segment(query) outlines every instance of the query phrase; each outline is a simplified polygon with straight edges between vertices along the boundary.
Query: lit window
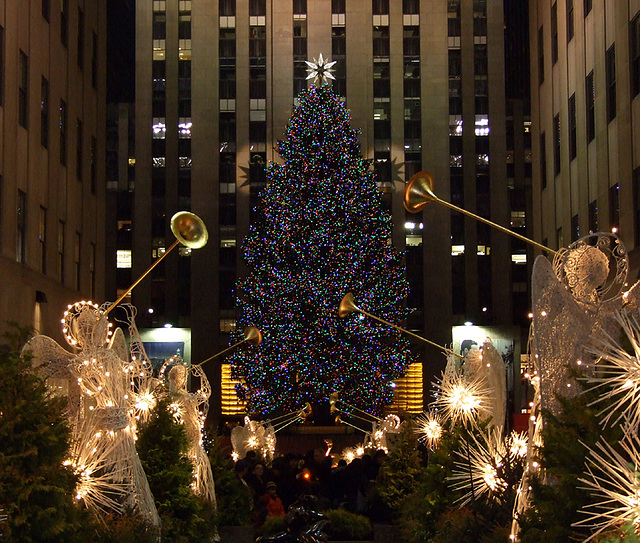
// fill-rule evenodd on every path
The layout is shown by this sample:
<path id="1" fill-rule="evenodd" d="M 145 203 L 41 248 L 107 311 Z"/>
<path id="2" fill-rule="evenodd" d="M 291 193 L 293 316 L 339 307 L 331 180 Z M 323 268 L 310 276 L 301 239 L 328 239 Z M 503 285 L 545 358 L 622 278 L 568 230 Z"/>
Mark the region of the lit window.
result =
<path id="1" fill-rule="evenodd" d="M 131 250 L 117 250 L 116 265 L 117 269 L 128 269 L 132 267 L 132 259 Z"/>

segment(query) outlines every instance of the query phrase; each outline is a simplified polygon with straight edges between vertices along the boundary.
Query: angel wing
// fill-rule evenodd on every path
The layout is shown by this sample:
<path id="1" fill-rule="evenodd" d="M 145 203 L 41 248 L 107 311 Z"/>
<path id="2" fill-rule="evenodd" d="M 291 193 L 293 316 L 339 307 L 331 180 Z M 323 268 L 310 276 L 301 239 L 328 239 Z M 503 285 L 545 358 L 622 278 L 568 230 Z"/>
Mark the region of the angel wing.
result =
<path id="1" fill-rule="evenodd" d="M 21 352 L 29 354 L 32 358 L 34 365 L 40 369 L 42 377 L 46 379 L 51 378 L 58 378 L 67 379 L 71 377 L 69 366 L 71 361 L 75 359 L 75 355 L 66 350 L 50 337 L 43 335 L 36 335 L 27 342 Z"/>
<path id="2" fill-rule="evenodd" d="M 124 334 L 121 328 L 116 328 L 114 333 L 109 344 L 109 348 L 115 352 L 121 360 L 125 361 L 129 361 L 130 357 L 129 352 Z"/>
<path id="3" fill-rule="evenodd" d="M 582 348 L 590 334 L 592 326 L 591 320 L 564 285 L 560 282 L 550 262 L 543 255 L 535 259 L 532 274 L 532 291 L 534 335 L 532 345 L 532 352 L 537 363 L 540 379 L 540 391 L 542 408 L 547 409 L 556 414 L 561 410 L 556 396 L 568 396 L 574 393 L 573 379 L 569 375 L 568 366 L 581 358 Z"/>

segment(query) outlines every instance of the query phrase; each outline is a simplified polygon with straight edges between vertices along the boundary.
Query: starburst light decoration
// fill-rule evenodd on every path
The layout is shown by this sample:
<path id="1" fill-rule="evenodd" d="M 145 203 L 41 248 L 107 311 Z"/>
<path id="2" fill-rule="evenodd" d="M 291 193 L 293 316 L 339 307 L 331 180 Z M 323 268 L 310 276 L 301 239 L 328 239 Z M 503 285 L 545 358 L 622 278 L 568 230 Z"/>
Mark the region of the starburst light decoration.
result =
<path id="1" fill-rule="evenodd" d="M 453 490 L 463 492 L 462 496 L 457 500 L 462 506 L 481 498 L 502 502 L 504 492 L 514 484 L 520 481 L 520 475 L 524 469 L 525 461 L 521 448 L 513 443 L 513 434 L 503 438 L 501 428 L 492 427 L 487 433 L 483 433 L 479 439 L 474 433 L 471 440 L 462 450 L 455 451 L 458 458 L 454 463 L 453 475 L 449 479 Z"/>
<path id="2" fill-rule="evenodd" d="M 590 405 L 596 405 L 604 401 L 607 405 L 598 414 L 603 417 L 601 421 L 604 427 L 611 422 L 616 425 L 624 418 L 628 419 L 629 427 L 636 433 L 640 427 L 640 311 L 636 310 L 630 313 L 623 311 L 616 311 L 613 317 L 620 330 L 627 339 L 632 351 L 628 352 L 618 339 L 604 331 L 594 337 L 588 349 L 599 361 L 595 366 L 595 372 L 588 377 L 588 381 L 595 384 L 595 388 L 600 389 L 601 395 Z"/>
<path id="3" fill-rule="evenodd" d="M 591 540 L 606 530 L 629 523 L 633 526 L 635 533 L 640 535 L 640 441 L 635 430 L 625 425 L 623 438 L 619 443 L 622 454 L 608 443 L 601 441 L 596 444 L 597 450 L 589 449 L 585 478 L 579 480 L 597 501 L 579 511 L 587 517 L 573 526 L 585 526 L 595 530 L 585 542 Z"/>
<path id="4" fill-rule="evenodd" d="M 441 418 L 435 409 L 432 408 L 423 413 L 416 418 L 416 431 L 418 435 L 418 439 L 426 444 L 431 449 L 435 449 L 438 445 L 443 433 Z"/>
<path id="5" fill-rule="evenodd" d="M 453 355 L 448 355 L 448 362 L 440 380 L 436 385 L 438 390 L 436 398 L 432 406 L 441 413 L 443 421 L 449 421 L 452 426 L 459 422 L 466 425 L 475 423 L 479 412 L 490 400 L 489 390 L 484 376 L 478 374 L 469 376 L 464 373 L 461 368 L 457 368 Z"/>
<path id="6" fill-rule="evenodd" d="M 365 447 L 362 443 L 353 447 L 348 447 L 342 450 L 341 459 L 345 460 L 348 465 L 357 458 L 363 457 L 365 453 Z"/>
<path id="7" fill-rule="evenodd" d="M 321 52 L 317 61 L 314 57 L 313 62 L 305 61 L 308 67 L 307 69 L 308 75 L 306 78 L 308 80 L 313 79 L 313 82 L 322 84 L 327 83 L 329 79 L 335 80 L 335 78 L 331 72 L 332 68 L 336 63 L 337 61 L 326 62 L 323 56 Z"/>

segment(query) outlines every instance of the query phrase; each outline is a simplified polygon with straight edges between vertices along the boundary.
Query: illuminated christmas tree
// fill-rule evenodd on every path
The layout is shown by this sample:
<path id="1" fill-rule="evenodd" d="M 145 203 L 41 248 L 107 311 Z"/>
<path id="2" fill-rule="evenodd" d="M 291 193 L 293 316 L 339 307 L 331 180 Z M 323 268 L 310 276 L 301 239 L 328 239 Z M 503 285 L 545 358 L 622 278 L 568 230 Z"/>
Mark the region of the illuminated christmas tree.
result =
<path id="1" fill-rule="evenodd" d="M 328 85 L 320 87 L 313 86 L 299 95 L 299 104 L 291 117 L 284 141 L 279 142 L 278 151 L 285 163 L 271 165 L 267 170 L 268 181 L 244 247 L 244 256 L 251 273 L 238 283 L 236 295 L 239 310 L 238 333 L 250 325 L 258 327 L 264 336 L 261 345 L 236 351 L 231 358 L 234 376 L 244 380 L 238 391 L 247 398 L 249 410 L 262 413 L 285 412 L 303 407 L 306 402 L 321 402 L 338 391 L 340 400 L 370 412 L 377 412 L 393 398 L 393 380 L 399 377 L 410 362 L 408 341 L 390 327 L 356 314 L 341 319 L 338 315 L 338 305 L 345 293 L 352 292 L 359 307 L 397 325 L 406 318 L 406 300 L 408 289 L 403 258 L 391 245 L 391 218 L 384 208 L 370 163 L 361 156 L 356 131 L 350 128 L 350 113 Z"/>

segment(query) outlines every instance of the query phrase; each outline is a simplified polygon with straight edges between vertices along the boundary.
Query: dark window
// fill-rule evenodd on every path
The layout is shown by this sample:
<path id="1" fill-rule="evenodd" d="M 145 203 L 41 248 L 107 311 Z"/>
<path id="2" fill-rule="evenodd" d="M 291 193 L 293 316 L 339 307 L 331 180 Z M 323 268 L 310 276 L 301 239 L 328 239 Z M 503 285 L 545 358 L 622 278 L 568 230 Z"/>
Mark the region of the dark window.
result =
<path id="1" fill-rule="evenodd" d="M 567 26 L 567 42 L 571 41 L 574 35 L 574 9 L 573 0 L 566 0 Z"/>
<path id="2" fill-rule="evenodd" d="M 403 14 L 419 14 L 419 0 L 403 0 Z"/>
<path id="3" fill-rule="evenodd" d="M 40 126 L 41 132 L 41 144 L 43 147 L 48 148 L 49 132 L 49 81 L 42 75 L 41 82 L 41 101 L 40 118 L 41 122 Z"/>
<path id="4" fill-rule="evenodd" d="M 266 0 L 250 0 L 249 5 L 249 16 L 266 16 Z"/>
<path id="5" fill-rule="evenodd" d="M 178 39 L 191 39 L 191 11 L 179 11 L 178 34 Z"/>
<path id="6" fill-rule="evenodd" d="M 69 27 L 68 29 L 69 21 L 69 0 L 61 0 L 61 12 L 60 31 L 61 41 L 64 47 L 68 47 L 68 35 Z"/>
<path id="7" fill-rule="evenodd" d="M 630 63 L 631 71 L 632 93 L 633 98 L 640 93 L 640 14 L 635 16 L 633 20 L 630 23 L 629 33 L 630 37 Z"/>
<path id="8" fill-rule="evenodd" d="M 236 55 L 236 42 L 235 29 L 220 29 L 219 48 L 219 54 L 221 59 L 234 59 Z"/>
<path id="9" fill-rule="evenodd" d="M 19 67 L 19 101 L 18 105 L 19 121 L 20 125 L 27 128 L 28 118 L 28 84 L 29 80 L 28 57 L 22 50 L 20 50 Z"/>
<path id="10" fill-rule="evenodd" d="M 636 168 L 633 173 L 633 202 L 634 200 L 633 209 L 634 231 L 634 243 L 636 247 L 640 246 L 640 168 Z"/>
<path id="11" fill-rule="evenodd" d="M 293 13 L 296 14 L 303 14 L 307 13 L 307 0 L 293 0 Z"/>
<path id="12" fill-rule="evenodd" d="M 554 151 L 554 175 L 558 175 L 561 170 L 561 150 L 560 139 L 561 135 L 560 130 L 560 117 L 558 113 L 554 118 L 553 125 L 554 137 L 553 141 Z"/>
<path id="13" fill-rule="evenodd" d="M 420 52 L 420 35 L 418 26 L 405 26 L 403 30 L 403 56 L 419 56 Z"/>
<path id="14" fill-rule="evenodd" d="M 592 0 L 584 0 L 584 15 L 585 17 L 591 12 L 592 8 Z"/>
<path id="15" fill-rule="evenodd" d="M 46 233 L 47 211 L 46 207 L 40 206 L 39 218 L 38 231 L 38 239 L 40 247 L 40 270 L 42 274 L 46 274 Z"/>
<path id="16" fill-rule="evenodd" d="M 557 7 L 557 3 L 554 3 L 552 7 L 551 18 L 551 35 L 552 63 L 555 64 L 558 59 L 558 28 Z"/>
<path id="17" fill-rule="evenodd" d="M 586 107 L 586 117 L 587 143 L 591 142 L 595 136 L 595 96 L 594 75 L 592 70 L 586 77 L 585 85 Z"/>
<path id="18" fill-rule="evenodd" d="M 474 75 L 488 75 L 488 65 L 487 48 L 486 44 L 475 44 L 474 47 Z"/>
<path id="19" fill-rule="evenodd" d="M 340 14 L 345 13 L 345 0 L 332 0 L 332 13 L 336 14 Z"/>
<path id="20" fill-rule="evenodd" d="M 597 200 L 593 200 L 593 201 L 589 203 L 589 209 L 588 207 L 589 216 L 588 221 L 589 219 L 589 229 L 590 233 L 594 233 L 598 231 L 598 213 Z"/>
<path id="21" fill-rule="evenodd" d="M 607 119 L 610 123 L 616 116 L 616 111 L 617 107 L 616 102 L 616 66 L 615 43 L 606 52 L 605 66 L 606 70 L 607 100 Z"/>
<path id="22" fill-rule="evenodd" d="M 235 16 L 236 12 L 235 7 L 236 9 L 236 4 L 235 0 L 219 0 L 219 16 Z"/>
<path id="23" fill-rule="evenodd" d="M 613 232 L 617 232 L 619 225 L 620 214 L 619 203 L 619 185 L 617 184 L 609 188 L 609 217 L 610 227 Z"/>
<path id="24" fill-rule="evenodd" d="M 81 233 L 76 232 L 74 243 L 74 256 L 75 278 L 75 286 L 76 290 L 80 291 L 81 262 Z"/>
<path id="25" fill-rule="evenodd" d="M 91 70 L 91 77 L 92 85 L 95 89 L 97 87 L 98 65 L 98 38 L 96 32 L 92 30 L 92 47 Z"/>
<path id="26" fill-rule="evenodd" d="M 543 31 L 543 27 L 541 26 L 538 31 L 538 77 L 539 75 L 538 82 L 540 86 L 543 83 L 545 75 L 544 70 L 544 44 L 543 39 L 544 35 Z"/>
<path id="27" fill-rule="evenodd" d="M 546 144 L 546 137 L 544 131 L 540 135 L 540 146 L 541 168 L 540 172 L 541 174 L 541 189 L 545 189 L 547 184 L 547 177 Z"/>
<path id="28" fill-rule="evenodd" d="M 579 217 L 577 214 L 571 217 L 571 242 L 575 242 L 580 237 L 579 222 Z"/>
<path id="29" fill-rule="evenodd" d="M 228 68 L 224 68 L 220 67 L 219 88 L 219 97 L 222 99 L 236 99 L 236 71 L 235 67 Z"/>
<path id="30" fill-rule="evenodd" d="M 42 15 L 44 19 L 48 22 L 49 22 L 50 18 L 50 0 L 42 0 L 41 9 Z"/>
<path id="31" fill-rule="evenodd" d="M 473 22 L 474 27 L 473 32 L 474 36 L 487 36 L 487 21 L 486 17 L 474 17 Z"/>
<path id="32" fill-rule="evenodd" d="M 18 190 L 18 195 L 16 215 L 16 228 L 17 232 L 16 243 L 16 262 L 25 263 L 26 255 L 26 237 L 27 219 L 26 215 L 27 211 L 27 202 L 26 193 L 21 190 Z"/>
<path id="33" fill-rule="evenodd" d="M 91 161 L 90 168 L 90 186 L 91 194 L 96 194 L 97 176 L 97 140 L 95 136 L 91 136 L 90 161 Z"/>
<path id="34" fill-rule="evenodd" d="M 58 277 L 60 282 L 64 284 L 65 266 L 64 268 L 65 254 L 65 221 L 60 220 L 58 224 L 57 252 L 58 254 Z"/>
<path id="35" fill-rule="evenodd" d="M 373 53 L 374 57 L 389 56 L 390 52 L 389 27 L 387 26 L 375 26 L 373 29 Z"/>
<path id="36" fill-rule="evenodd" d="M 381 15 L 389 13 L 389 0 L 372 0 L 372 7 L 374 15 Z"/>
<path id="37" fill-rule="evenodd" d="M 166 39 L 166 12 L 153 12 L 152 33 L 152 39 L 158 40 L 162 40 Z"/>
<path id="38" fill-rule="evenodd" d="M 568 118 L 569 129 L 568 133 L 569 139 L 569 150 L 570 160 L 572 160 L 576 157 L 577 151 L 577 126 L 576 109 L 576 105 L 575 92 L 569 99 L 568 107 L 568 111 L 569 119 Z"/>
<path id="39" fill-rule="evenodd" d="M 84 20 L 84 13 L 80 7 L 78 7 L 78 23 L 77 46 L 77 62 L 78 66 L 82 69 L 84 68 L 84 37 L 85 27 Z"/>
<path id="40" fill-rule="evenodd" d="M 81 120 L 77 118 L 77 131 L 76 154 L 76 176 L 78 180 L 82 180 L 83 166 L 83 124 Z"/>
<path id="41" fill-rule="evenodd" d="M 60 160 L 61 164 L 66 165 L 67 161 L 67 111 L 66 102 L 62 99 L 60 100 L 59 115 L 60 146 Z"/>

